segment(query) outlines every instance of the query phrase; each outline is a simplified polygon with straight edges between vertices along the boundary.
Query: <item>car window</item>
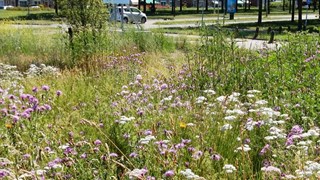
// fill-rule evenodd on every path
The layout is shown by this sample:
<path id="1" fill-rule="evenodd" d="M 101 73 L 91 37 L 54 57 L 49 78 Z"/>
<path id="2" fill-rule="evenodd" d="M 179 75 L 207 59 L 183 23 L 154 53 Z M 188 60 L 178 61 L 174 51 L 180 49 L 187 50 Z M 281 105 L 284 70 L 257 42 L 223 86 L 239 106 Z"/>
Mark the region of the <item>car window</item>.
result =
<path id="1" fill-rule="evenodd" d="M 133 12 L 140 13 L 140 10 L 139 10 L 135 8 L 131 8 L 132 13 Z"/>

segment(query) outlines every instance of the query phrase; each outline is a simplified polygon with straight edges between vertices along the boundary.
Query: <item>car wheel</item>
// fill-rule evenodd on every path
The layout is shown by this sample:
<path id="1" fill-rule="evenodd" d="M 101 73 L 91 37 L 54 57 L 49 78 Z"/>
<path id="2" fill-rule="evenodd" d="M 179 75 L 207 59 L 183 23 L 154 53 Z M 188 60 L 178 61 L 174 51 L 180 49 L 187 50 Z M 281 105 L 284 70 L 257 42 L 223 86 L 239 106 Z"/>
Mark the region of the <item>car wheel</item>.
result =
<path id="1" fill-rule="evenodd" d="M 123 22 L 127 24 L 128 23 L 128 19 L 129 18 L 125 17 L 123 18 Z"/>
<path id="2" fill-rule="evenodd" d="M 146 18 L 144 17 L 141 18 L 141 22 L 142 24 L 146 23 Z"/>

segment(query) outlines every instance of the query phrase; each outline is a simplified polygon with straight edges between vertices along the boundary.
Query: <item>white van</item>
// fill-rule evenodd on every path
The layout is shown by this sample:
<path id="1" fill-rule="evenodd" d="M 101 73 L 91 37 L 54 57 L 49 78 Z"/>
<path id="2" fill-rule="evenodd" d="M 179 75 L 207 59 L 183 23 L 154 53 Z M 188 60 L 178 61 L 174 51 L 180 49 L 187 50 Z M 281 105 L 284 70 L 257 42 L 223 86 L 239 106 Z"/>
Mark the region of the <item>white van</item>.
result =
<path id="1" fill-rule="evenodd" d="M 110 14 L 110 20 L 113 21 L 122 21 L 125 23 L 142 23 L 142 24 L 146 22 L 147 21 L 147 17 L 145 13 L 142 12 L 138 9 L 134 7 L 131 7 L 123 6 L 123 19 L 121 19 L 122 10 L 120 6 L 111 9 Z"/>

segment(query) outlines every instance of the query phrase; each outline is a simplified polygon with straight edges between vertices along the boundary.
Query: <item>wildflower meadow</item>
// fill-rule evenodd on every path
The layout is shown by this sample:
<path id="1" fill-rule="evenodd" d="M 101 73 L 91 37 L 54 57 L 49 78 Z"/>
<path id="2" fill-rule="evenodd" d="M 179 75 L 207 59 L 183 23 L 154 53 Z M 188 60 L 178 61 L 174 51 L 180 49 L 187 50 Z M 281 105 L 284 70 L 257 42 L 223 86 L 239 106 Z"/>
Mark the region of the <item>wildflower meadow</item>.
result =
<path id="1" fill-rule="evenodd" d="M 29 30 L 20 29 L 17 35 L 12 35 L 16 31 L 1 27 L 0 40 L 7 43 L 0 44 L 0 179 L 198 179 L 320 179 L 320 141 L 319 134 L 320 102 L 320 53 L 319 34 L 308 34 L 303 32 L 288 35 L 286 41 L 278 42 L 277 49 L 244 49 L 235 45 L 232 32 L 216 29 L 202 29 L 202 36 L 194 43 L 182 38 L 167 37 L 161 33 L 145 33 L 128 30 L 124 32 L 114 32 L 107 28 L 103 30 L 100 36 L 92 42 L 88 41 L 84 50 L 77 42 L 81 40 L 74 38 L 72 47 L 65 31 L 50 29 L 50 33 L 39 35 Z M 209 30 L 212 37 L 205 36 Z"/>

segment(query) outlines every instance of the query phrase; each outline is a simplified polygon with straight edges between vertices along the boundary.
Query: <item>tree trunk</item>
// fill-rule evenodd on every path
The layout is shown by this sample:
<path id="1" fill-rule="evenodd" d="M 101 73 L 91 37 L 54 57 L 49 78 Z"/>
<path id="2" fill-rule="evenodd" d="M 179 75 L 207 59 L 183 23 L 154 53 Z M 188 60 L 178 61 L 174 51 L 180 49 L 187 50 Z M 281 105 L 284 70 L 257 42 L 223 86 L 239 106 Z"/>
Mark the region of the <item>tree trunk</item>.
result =
<path id="1" fill-rule="evenodd" d="M 302 0 L 298 0 L 298 30 L 301 31 L 302 29 Z"/>
<path id="2" fill-rule="evenodd" d="M 295 10 L 295 0 L 292 0 L 292 7 L 291 16 L 292 14 L 291 18 L 291 22 L 294 22 Z"/>
<path id="3" fill-rule="evenodd" d="M 258 15 L 258 24 L 260 25 L 262 22 L 262 5 L 263 1 L 261 0 L 258 1 L 259 3 L 258 7 L 259 6 L 258 12 L 259 10 Z"/>
<path id="4" fill-rule="evenodd" d="M 196 3 L 196 9 L 197 7 L 196 12 L 199 13 L 199 0 L 197 0 Z"/>
<path id="5" fill-rule="evenodd" d="M 292 5 L 292 0 L 289 0 L 289 15 L 291 13 Z"/>
<path id="6" fill-rule="evenodd" d="M 55 0 L 54 3 L 54 7 L 56 15 L 58 15 L 58 0 Z"/>
<path id="7" fill-rule="evenodd" d="M 208 11 L 208 0 L 206 0 L 206 2 L 205 7 L 206 5 L 205 10 Z M 180 1 L 181 1 L 182 0 L 180 0 Z"/>

